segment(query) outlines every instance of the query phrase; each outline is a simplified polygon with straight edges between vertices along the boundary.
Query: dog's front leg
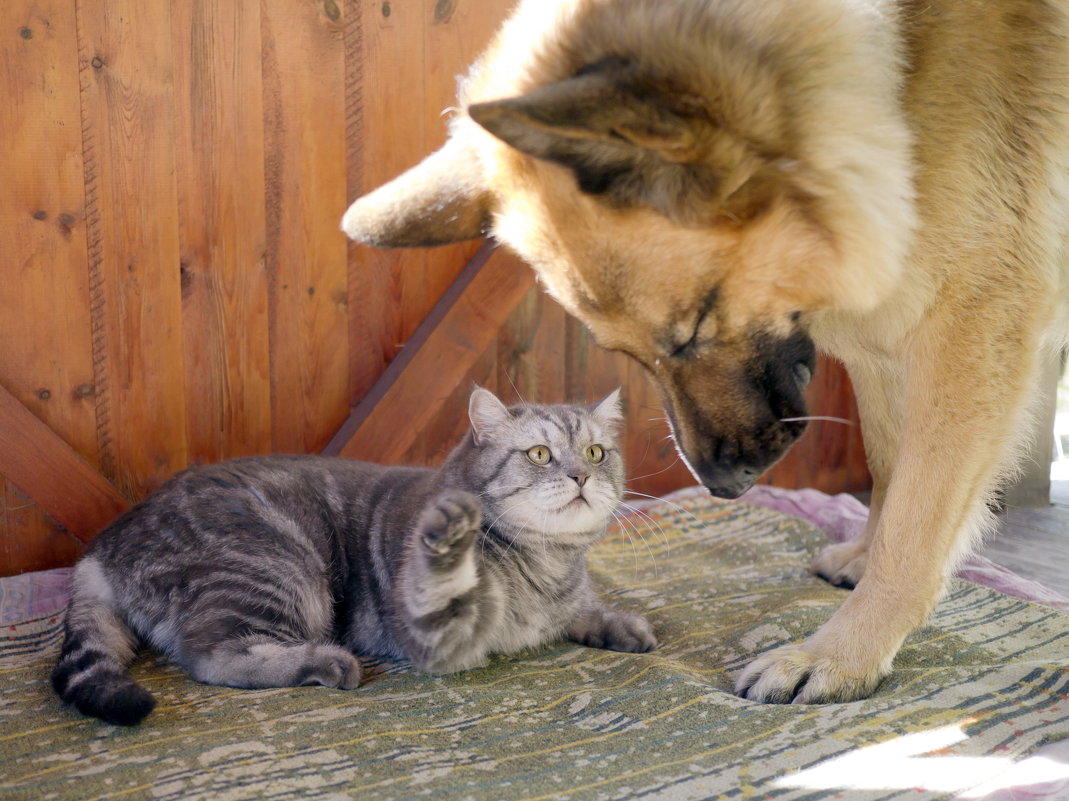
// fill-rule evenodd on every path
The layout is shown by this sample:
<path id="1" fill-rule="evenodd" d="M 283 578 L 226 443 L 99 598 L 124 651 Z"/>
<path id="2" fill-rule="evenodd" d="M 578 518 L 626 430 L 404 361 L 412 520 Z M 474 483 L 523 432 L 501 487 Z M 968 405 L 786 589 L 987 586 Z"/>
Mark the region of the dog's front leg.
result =
<path id="1" fill-rule="evenodd" d="M 951 325 L 930 322 L 919 347 L 904 356 L 912 363 L 904 405 L 904 422 L 897 456 L 868 552 L 864 576 L 836 613 L 805 643 L 777 648 L 755 660 L 738 678 L 736 691 L 753 701 L 811 703 L 853 700 L 870 694 L 891 669 L 893 658 L 907 636 L 930 615 L 942 592 L 948 574 L 991 519 L 986 503 L 1026 416 L 1022 410 L 1036 368 L 1028 332 L 1004 330 L 966 338 Z"/>
<path id="2" fill-rule="evenodd" d="M 857 586 L 866 568 L 869 549 L 875 534 L 900 444 L 903 412 L 904 381 L 897 361 L 870 358 L 851 365 L 849 371 L 860 414 L 867 461 L 873 484 L 869 507 L 869 517 L 864 529 L 850 540 L 828 546 L 813 560 L 810 571 L 834 585 L 852 589 Z"/>

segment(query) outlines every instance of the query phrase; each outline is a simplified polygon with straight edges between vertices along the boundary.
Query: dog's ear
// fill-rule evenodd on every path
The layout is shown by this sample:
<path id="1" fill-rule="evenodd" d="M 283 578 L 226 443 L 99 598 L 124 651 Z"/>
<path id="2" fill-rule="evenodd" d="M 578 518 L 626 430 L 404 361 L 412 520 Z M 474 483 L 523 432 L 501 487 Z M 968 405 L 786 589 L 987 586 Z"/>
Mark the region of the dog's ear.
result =
<path id="1" fill-rule="evenodd" d="M 697 157 L 696 145 L 701 122 L 676 112 L 652 92 L 640 93 L 622 69 L 593 67 L 574 77 L 536 89 L 519 97 L 474 104 L 468 108 L 469 116 L 491 133 L 522 152 L 540 159 L 555 161 L 579 169 L 629 160 L 638 148 L 656 153 L 670 162 L 687 162 Z"/>
<path id="2" fill-rule="evenodd" d="M 610 61 L 590 67 L 571 78 L 535 89 L 518 97 L 472 104 L 467 112 L 474 121 L 511 146 L 531 156 L 571 168 L 582 191 L 603 196 L 620 205 L 646 204 L 681 222 L 706 221 L 717 214 L 736 219 L 752 217 L 769 203 L 772 185 L 765 179 L 752 181 L 764 172 L 764 162 L 743 141 L 717 123 L 699 99 L 637 73 L 631 67 Z"/>
<path id="3" fill-rule="evenodd" d="M 358 199 L 349 207 L 342 220 L 341 228 L 351 239 L 379 247 L 430 247 L 484 236 L 490 226 L 490 200 L 484 185 L 478 162 L 464 138 L 452 136 L 443 147 L 406 172 L 374 191 Z"/>

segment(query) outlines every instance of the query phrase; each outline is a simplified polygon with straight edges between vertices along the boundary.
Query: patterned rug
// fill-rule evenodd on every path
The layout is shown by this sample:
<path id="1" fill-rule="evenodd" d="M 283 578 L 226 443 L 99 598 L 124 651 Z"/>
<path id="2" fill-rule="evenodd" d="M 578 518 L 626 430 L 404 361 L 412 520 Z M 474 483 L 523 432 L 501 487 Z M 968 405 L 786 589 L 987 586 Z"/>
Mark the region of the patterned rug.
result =
<path id="1" fill-rule="evenodd" d="M 845 593 L 809 576 L 804 567 L 827 539 L 809 524 L 757 506 L 689 496 L 630 517 L 592 552 L 590 564 L 603 592 L 617 604 L 649 615 L 662 646 L 642 656 L 607 652 L 560 642 L 536 653 L 496 659 L 487 667 L 448 677 L 418 675 L 402 664 L 371 662 L 369 681 L 348 693 L 319 687 L 248 691 L 199 685 L 148 654 L 135 665 L 134 674 L 160 701 L 156 710 L 142 726 L 124 730 L 81 717 L 60 704 L 48 687 L 48 674 L 58 647 L 60 609 L 42 610 L 34 619 L 5 624 L 0 641 L 0 799 L 322 799 L 465 799 L 495 801 L 551 799 L 859 799 L 946 799 L 992 780 L 1040 744 L 1069 736 L 1069 615 L 955 579 L 932 621 L 908 639 L 891 674 L 872 699 L 849 704 L 818 706 L 764 706 L 732 695 L 732 680 L 753 654 L 806 637 L 841 601 Z"/>

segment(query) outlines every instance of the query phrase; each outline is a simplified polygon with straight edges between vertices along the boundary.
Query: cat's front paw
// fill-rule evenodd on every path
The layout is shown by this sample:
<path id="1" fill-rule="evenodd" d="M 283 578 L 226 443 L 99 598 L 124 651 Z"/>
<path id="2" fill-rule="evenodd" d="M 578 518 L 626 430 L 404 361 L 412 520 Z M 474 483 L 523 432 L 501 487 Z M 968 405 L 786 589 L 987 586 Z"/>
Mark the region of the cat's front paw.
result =
<path id="1" fill-rule="evenodd" d="M 616 651 L 639 653 L 649 651 L 657 647 L 657 641 L 650 623 L 642 616 L 609 608 L 598 608 L 574 620 L 568 632 L 569 638 L 585 646 Z"/>
<path id="2" fill-rule="evenodd" d="M 361 677 L 361 666 L 356 657 L 347 650 L 339 646 L 310 646 L 308 648 L 308 662 L 304 665 L 301 675 L 295 683 L 299 685 L 312 684 L 320 684 L 327 687 L 349 690 L 358 687 Z"/>
<path id="3" fill-rule="evenodd" d="M 473 494 L 458 490 L 448 490 L 439 495 L 424 511 L 417 527 L 420 541 L 430 556 L 439 558 L 462 554 L 472 545 L 480 529 L 482 518 L 481 504 Z"/>

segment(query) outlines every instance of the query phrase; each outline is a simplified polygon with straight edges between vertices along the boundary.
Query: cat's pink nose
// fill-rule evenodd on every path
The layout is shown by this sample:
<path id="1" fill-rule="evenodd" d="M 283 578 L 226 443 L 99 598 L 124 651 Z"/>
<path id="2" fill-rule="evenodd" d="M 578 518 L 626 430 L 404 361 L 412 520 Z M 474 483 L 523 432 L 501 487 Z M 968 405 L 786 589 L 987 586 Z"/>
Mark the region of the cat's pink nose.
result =
<path id="1" fill-rule="evenodd" d="M 587 474 L 578 474 L 576 475 L 572 475 L 570 476 L 580 487 L 584 486 L 588 478 Z"/>

